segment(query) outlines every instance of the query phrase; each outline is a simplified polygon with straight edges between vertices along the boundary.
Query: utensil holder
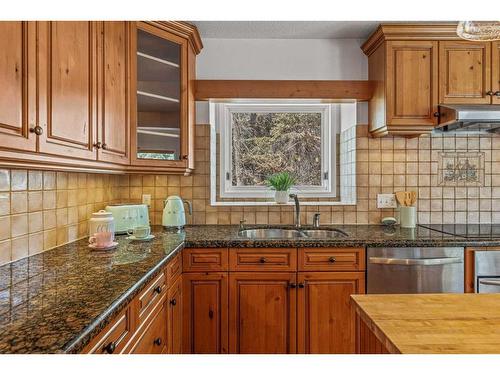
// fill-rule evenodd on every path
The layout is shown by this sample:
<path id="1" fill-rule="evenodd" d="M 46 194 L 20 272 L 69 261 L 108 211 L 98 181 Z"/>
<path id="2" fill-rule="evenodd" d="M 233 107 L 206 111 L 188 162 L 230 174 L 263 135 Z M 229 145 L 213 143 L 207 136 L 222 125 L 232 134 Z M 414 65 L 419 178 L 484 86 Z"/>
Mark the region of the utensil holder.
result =
<path id="1" fill-rule="evenodd" d="M 400 209 L 400 226 L 403 228 L 414 228 L 416 227 L 417 219 L 417 210 L 415 206 L 401 206 Z"/>

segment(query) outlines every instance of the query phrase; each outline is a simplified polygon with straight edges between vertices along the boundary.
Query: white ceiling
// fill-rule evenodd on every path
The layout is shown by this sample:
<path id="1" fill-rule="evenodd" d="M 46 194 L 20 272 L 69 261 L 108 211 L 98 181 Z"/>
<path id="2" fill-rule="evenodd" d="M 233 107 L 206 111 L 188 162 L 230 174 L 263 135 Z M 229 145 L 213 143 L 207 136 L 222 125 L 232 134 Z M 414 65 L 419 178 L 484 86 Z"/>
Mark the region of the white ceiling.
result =
<path id="1" fill-rule="evenodd" d="M 192 24 L 196 25 L 202 38 L 252 39 L 341 39 L 348 38 L 363 39 L 369 36 L 382 21 L 191 21 Z"/>

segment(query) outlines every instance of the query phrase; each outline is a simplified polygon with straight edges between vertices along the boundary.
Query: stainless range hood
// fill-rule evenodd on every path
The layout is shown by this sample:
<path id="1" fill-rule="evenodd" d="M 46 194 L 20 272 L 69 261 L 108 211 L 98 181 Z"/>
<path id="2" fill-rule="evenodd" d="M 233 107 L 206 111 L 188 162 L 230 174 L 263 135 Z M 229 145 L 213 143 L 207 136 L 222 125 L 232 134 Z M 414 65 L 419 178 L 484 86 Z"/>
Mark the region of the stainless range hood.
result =
<path id="1" fill-rule="evenodd" d="M 496 133 L 500 134 L 500 105 L 439 105 L 439 125 L 435 128 L 435 132 L 450 132 L 454 131 L 471 132 L 479 132 Z"/>

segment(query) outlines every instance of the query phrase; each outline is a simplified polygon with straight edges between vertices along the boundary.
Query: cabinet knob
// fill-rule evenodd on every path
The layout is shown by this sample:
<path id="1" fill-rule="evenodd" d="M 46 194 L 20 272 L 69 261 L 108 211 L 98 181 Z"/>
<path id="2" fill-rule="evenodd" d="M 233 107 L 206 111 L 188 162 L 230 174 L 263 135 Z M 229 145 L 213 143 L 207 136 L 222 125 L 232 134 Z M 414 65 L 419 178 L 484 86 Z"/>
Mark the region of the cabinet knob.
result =
<path id="1" fill-rule="evenodd" d="M 116 344 L 113 342 L 111 342 L 104 346 L 103 351 L 104 351 L 109 354 L 113 354 L 116 348 Z"/>
<path id="2" fill-rule="evenodd" d="M 266 263 L 266 258 L 265 257 L 261 257 L 259 261 L 261 262 L 259 263 Z"/>
<path id="3" fill-rule="evenodd" d="M 37 125 L 29 129 L 30 134 L 31 133 L 35 133 L 37 135 L 42 135 L 43 133 L 43 128 L 41 126 Z"/>
<path id="4" fill-rule="evenodd" d="M 433 113 L 433 116 L 437 118 L 441 117 L 440 116 L 440 113 L 437 111 Z"/>
<path id="5" fill-rule="evenodd" d="M 161 286 L 157 286 L 154 290 L 157 294 L 160 294 L 162 290 L 162 287 Z"/>
<path id="6" fill-rule="evenodd" d="M 289 283 L 288 287 L 292 289 L 296 288 L 296 284 L 294 283 Z"/>
<path id="7" fill-rule="evenodd" d="M 494 92 L 490 90 L 491 91 L 488 91 L 487 90 L 486 95 L 491 96 L 495 95 L 495 93 Z"/>
<path id="8" fill-rule="evenodd" d="M 169 301 L 170 305 L 175 306 L 176 304 L 176 299 L 173 299 Z"/>
<path id="9" fill-rule="evenodd" d="M 162 339 L 160 338 L 156 338 L 154 341 L 154 345 L 160 346 L 162 343 Z"/>
<path id="10" fill-rule="evenodd" d="M 103 150 L 107 150 L 108 147 L 106 143 L 103 143 L 101 147 L 102 147 Z"/>
<path id="11" fill-rule="evenodd" d="M 188 158 L 188 155 L 182 155 L 182 159 L 185 160 L 189 159 Z"/>
<path id="12" fill-rule="evenodd" d="M 302 282 L 298 284 L 299 289 L 300 288 L 304 288 L 305 287 L 305 283 L 303 282 Z"/>
<path id="13" fill-rule="evenodd" d="M 330 263 L 332 263 L 336 262 L 336 258 L 334 257 L 330 257 L 329 260 Z"/>
<path id="14" fill-rule="evenodd" d="M 94 148 L 100 149 L 102 147 L 102 143 L 101 142 L 97 142 L 93 144 Z"/>
<path id="15" fill-rule="evenodd" d="M 500 97 L 500 91 L 496 91 L 494 94 L 495 96 Z"/>

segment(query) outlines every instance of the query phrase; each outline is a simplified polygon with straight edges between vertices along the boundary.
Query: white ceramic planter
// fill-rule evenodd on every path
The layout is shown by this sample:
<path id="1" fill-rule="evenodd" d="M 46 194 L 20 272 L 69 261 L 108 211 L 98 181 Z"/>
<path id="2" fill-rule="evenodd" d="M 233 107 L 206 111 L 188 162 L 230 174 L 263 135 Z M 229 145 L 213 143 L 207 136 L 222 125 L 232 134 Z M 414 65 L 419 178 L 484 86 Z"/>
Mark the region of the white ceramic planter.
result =
<path id="1" fill-rule="evenodd" d="M 279 204 L 284 204 L 288 203 L 289 199 L 289 192 L 287 191 L 275 191 L 275 202 Z"/>

